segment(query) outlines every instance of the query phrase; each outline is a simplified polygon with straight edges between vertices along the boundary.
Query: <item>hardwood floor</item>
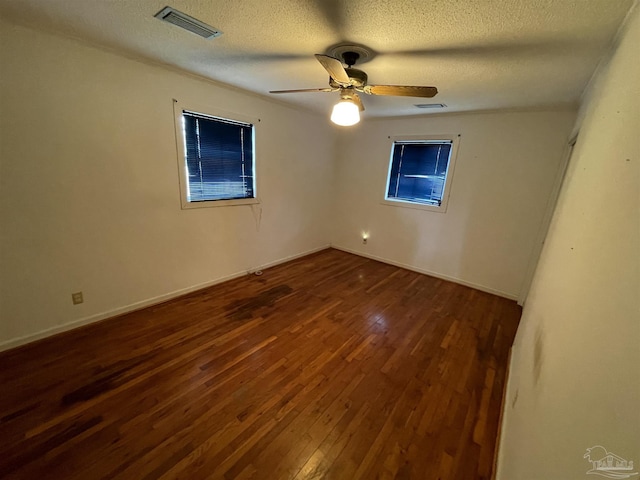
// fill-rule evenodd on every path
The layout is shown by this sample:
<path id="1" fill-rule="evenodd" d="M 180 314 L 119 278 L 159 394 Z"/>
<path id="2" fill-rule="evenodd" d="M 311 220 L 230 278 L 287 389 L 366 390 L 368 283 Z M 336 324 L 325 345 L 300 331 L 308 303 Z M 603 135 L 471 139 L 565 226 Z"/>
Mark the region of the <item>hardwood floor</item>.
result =
<path id="1" fill-rule="evenodd" d="M 207 478 L 266 479 L 490 479 L 507 358 L 521 312 L 514 302 L 448 282 L 331 249 L 266 270 L 262 276 L 247 276 L 155 306 L 85 327 L 0 354 L 0 477 L 23 479 L 202 479 Z"/>

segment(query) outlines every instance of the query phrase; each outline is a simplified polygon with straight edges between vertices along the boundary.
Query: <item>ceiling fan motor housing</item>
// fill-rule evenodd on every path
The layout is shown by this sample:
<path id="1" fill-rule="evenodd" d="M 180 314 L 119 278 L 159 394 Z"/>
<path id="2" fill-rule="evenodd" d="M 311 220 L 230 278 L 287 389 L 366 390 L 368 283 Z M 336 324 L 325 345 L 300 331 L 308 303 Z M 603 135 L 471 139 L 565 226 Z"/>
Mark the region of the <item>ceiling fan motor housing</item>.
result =
<path id="1" fill-rule="evenodd" d="M 350 79 L 351 86 L 356 87 L 362 87 L 366 85 L 368 80 L 367 74 L 363 71 L 358 69 L 352 68 L 345 68 L 345 70 Z M 331 87 L 340 89 L 341 85 L 337 83 L 334 79 L 330 77 L 329 82 Z"/>

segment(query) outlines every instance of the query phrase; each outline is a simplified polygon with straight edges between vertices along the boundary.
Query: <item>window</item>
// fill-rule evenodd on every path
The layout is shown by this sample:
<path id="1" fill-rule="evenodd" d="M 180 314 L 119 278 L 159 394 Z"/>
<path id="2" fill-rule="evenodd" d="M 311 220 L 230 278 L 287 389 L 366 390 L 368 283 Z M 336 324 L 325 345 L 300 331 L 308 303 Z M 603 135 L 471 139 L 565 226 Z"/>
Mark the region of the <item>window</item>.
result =
<path id="1" fill-rule="evenodd" d="M 390 137 L 392 141 L 384 204 L 404 206 L 444 212 L 446 209 L 457 148 L 457 136 L 423 136 L 419 137 Z"/>
<path id="2" fill-rule="evenodd" d="M 178 136 L 178 144 L 183 208 L 234 205 L 256 203 L 254 165 L 254 123 L 230 119 L 198 112 L 178 106 L 176 110 L 176 128 Z"/>

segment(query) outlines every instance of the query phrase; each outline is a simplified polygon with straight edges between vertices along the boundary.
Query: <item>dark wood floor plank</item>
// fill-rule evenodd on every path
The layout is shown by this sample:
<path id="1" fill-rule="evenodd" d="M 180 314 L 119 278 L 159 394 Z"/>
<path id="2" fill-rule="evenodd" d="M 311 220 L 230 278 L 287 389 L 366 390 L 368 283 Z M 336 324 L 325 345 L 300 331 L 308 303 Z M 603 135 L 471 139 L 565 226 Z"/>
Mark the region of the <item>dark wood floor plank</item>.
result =
<path id="1" fill-rule="evenodd" d="M 0 478 L 31 479 L 155 479 L 159 478 L 280 479 L 490 479 L 508 354 L 519 320 L 520 308 L 513 302 L 480 291 L 331 249 L 265 270 L 262 276 L 246 276 L 132 313 L 96 323 L 0 354 Z"/>

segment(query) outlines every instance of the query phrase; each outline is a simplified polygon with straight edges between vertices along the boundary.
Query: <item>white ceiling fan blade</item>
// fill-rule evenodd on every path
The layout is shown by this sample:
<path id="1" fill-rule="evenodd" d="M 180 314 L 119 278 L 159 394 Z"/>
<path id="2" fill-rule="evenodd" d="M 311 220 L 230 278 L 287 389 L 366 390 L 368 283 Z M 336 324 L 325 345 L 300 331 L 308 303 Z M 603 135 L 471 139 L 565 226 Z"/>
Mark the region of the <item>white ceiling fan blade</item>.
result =
<path id="1" fill-rule="evenodd" d="M 349 86 L 351 82 L 349 77 L 341 62 L 337 59 L 326 55 L 316 54 L 315 57 L 322 65 L 332 78 L 339 84 L 343 86 Z"/>

